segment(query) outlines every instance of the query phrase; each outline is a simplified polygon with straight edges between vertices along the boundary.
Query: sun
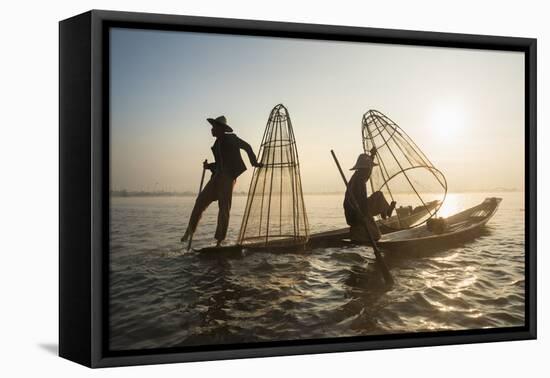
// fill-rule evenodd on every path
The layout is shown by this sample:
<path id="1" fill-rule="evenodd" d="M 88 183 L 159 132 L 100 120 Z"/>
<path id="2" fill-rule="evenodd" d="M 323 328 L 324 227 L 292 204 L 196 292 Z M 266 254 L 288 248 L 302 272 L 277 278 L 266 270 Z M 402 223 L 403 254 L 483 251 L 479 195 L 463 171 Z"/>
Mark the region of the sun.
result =
<path id="1" fill-rule="evenodd" d="M 458 107 L 446 106 L 440 106 L 435 109 L 432 114 L 431 124 L 434 138 L 442 142 L 451 142 L 462 134 L 465 126 L 463 112 Z"/>

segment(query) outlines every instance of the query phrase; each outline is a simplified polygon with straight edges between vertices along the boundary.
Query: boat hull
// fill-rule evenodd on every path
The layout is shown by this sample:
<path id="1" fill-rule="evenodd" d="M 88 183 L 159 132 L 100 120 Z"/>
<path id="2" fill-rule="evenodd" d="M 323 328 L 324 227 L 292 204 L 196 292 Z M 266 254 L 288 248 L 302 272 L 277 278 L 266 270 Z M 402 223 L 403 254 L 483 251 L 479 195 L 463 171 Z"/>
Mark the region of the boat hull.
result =
<path id="1" fill-rule="evenodd" d="M 411 253 L 437 248 L 446 248 L 456 243 L 463 243 L 480 235 L 483 231 L 484 227 L 496 212 L 502 199 L 493 197 L 485 199 L 482 203 L 447 218 L 447 231 L 440 233 L 435 233 L 429 230 L 426 224 L 412 228 L 385 234 L 377 243 L 380 248 L 387 252 L 405 251 Z M 282 248 L 275 245 L 248 246 L 232 245 L 221 247 L 208 247 L 195 251 L 203 253 L 226 253 L 239 255 L 243 250 L 268 250 L 272 252 L 302 252 L 316 248 L 323 248 L 365 244 L 353 242 L 350 238 L 349 227 L 327 231 L 310 235 L 309 239 L 306 245 L 295 248 Z"/>
<path id="2" fill-rule="evenodd" d="M 393 252 L 402 251 L 413 253 L 431 249 L 446 248 L 458 243 L 464 243 L 478 236 L 484 231 L 484 227 L 496 212 L 502 199 L 493 197 L 486 199 L 480 204 L 447 218 L 447 230 L 440 233 L 435 233 L 429 229 L 426 224 L 409 230 L 398 231 L 394 233 L 383 236 L 378 242 L 378 246 L 384 250 Z"/>

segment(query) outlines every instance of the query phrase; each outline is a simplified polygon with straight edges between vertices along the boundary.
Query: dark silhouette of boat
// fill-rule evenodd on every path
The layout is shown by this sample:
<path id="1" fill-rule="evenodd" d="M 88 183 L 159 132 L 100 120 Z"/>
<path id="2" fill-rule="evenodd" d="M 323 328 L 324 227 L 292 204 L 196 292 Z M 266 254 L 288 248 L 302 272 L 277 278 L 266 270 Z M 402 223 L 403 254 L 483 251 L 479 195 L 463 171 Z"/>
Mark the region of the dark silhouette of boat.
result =
<path id="1" fill-rule="evenodd" d="M 484 200 L 481 204 L 445 218 L 444 227 L 438 230 L 431 227 L 429 223 L 406 230 L 399 231 L 384 235 L 378 242 L 379 247 L 388 251 L 404 251 L 412 253 L 427 249 L 442 248 L 458 243 L 466 242 L 478 236 L 486 224 L 496 212 L 502 200 L 501 198 L 491 197 Z"/>
<path id="2" fill-rule="evenodd" d="M 486 224 L 496 212 L 502 199 L 493 197 L 485 199 L 482 203 L 444 219 L 443 227 L 433 227 L 430 222 L 411 228 L 384 234 L 377 245 L 385 251 L 392 252 L 402 251 L 413 253 L 425 249 L 444 248 L 458 242 L 462 243 L 471 240 L 480 234 Z M 324 248 L 358 244 L 349 239 L 349 228 L 343 228 L 310 235 L 308 242 L 301 250 L 316 248 Z M 200 252 L 225 253 L 241 253 L 244 249 L 254 251 L 254 247 L 244 247 L 240 245 L 231 245 L 222 247 L 208 247 L 195 251 Z M 273 251 L 281 252 L 286 250 L 274 245 Z M 270 250 L 268 245 L 262 245 L 262 250 Z M 296 247 L 288 251 L 297 251 Z M 434 218 L 440 220 L 444 218 Z"/>

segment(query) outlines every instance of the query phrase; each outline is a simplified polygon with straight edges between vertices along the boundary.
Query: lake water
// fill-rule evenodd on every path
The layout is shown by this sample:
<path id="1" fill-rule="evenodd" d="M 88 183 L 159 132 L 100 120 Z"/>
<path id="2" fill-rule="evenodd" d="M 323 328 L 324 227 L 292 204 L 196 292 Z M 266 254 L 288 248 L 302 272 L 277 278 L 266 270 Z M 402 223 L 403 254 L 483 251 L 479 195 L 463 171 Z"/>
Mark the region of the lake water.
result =
<path id="1" fill-rule="evenodd" d="M 426 331 L 524 326 L 524 265 L 525 261 L 523 193 L 450 193 L 440 214 L 445 216 L 480 203 L 484 198 L 494 196 L 504 198 L 499 209 L 479 238 L 447 250 L 429 251 L 419 256 L 387 255 L 387 263 L 396 282 L 390 289 L 385 286 L 375 265 L 372 249 L 360 246 L 317 249 L 308 252 L 279 254 L 264 252 L 249 253 L 241 257 L 205 257 L 195 252 L 185 252 L 179 240 L 185 229 L 194 200 L 190 197 L 142 197 L 112 198 L 111 219 L 110 282 L 110 346 L 112 350 L 123 350 L 198 345 L 321 338 Z M 311 233 L 345 226 L 341 195 L 306 195 L 305 199 Z M 214 203 L 204 214 L 194 239 L 194 247 L 212 245 L 218 206 Z M 235 196 L 227 242 L 234 242 L 239 230 L 246 198 Z"/>

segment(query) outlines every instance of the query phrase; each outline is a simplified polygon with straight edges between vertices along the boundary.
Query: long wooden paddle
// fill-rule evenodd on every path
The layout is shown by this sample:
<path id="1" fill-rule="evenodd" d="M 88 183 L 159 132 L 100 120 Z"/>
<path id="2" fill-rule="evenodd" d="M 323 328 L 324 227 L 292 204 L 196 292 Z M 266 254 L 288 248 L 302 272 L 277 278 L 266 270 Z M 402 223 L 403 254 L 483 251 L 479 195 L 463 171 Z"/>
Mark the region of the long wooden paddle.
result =
<path id="1" fill-rule="evenodd" d="M 202 192 L 202 191 L 204 180 L 206 169 L 205 164 L 207 163 L 207 159 L 205 159 L 203 163 L 203 167 L 200 184 L 198 195 Z M 188 252 L 191 248 L 193 238 L 193 234 L 195 233 L 192 233 L 189 238 L 188 244 L 187 246 L 187 250 Z"/>
<path id="2" fill-rule="evenodd" d="M 370 242 L 373 248 L 376 260 L 381 269 L 382 274 L 387 285 L 391 285 L 395 282 L 378 248 L 377 244 L 375 240 L 372 236 L 367 224 L 365 216 L 362 212 L 355 198 L 351 195 L 351 204 L 353 208 L 360 216 L 362 224 L 365 229 Z M 348 185 L 348 182 L 337 158 L 333 150 L 331 150 L 331 153 L 336 165 L 345 184 L 347 189 Z"/>

